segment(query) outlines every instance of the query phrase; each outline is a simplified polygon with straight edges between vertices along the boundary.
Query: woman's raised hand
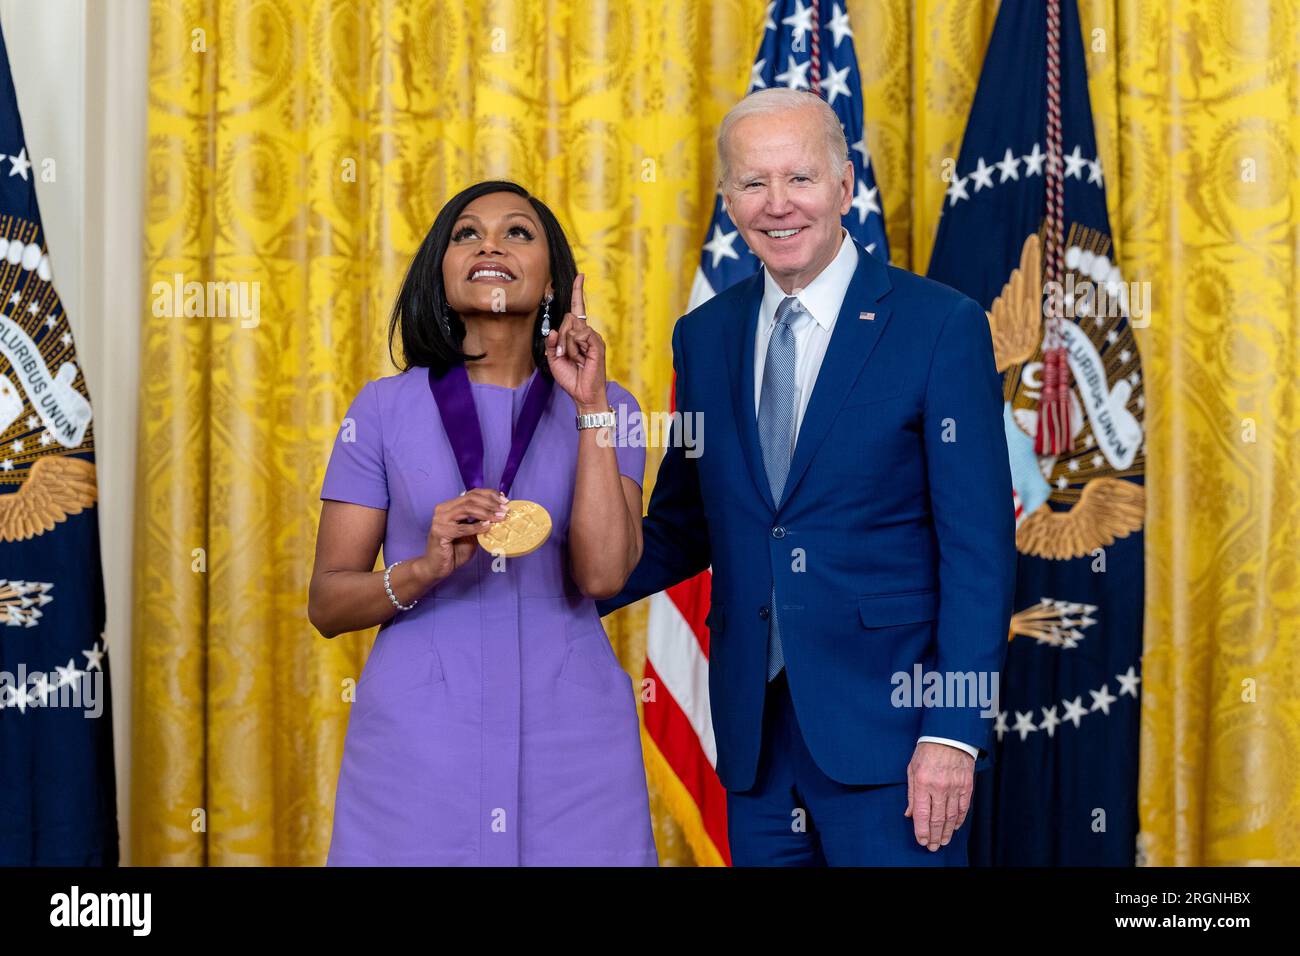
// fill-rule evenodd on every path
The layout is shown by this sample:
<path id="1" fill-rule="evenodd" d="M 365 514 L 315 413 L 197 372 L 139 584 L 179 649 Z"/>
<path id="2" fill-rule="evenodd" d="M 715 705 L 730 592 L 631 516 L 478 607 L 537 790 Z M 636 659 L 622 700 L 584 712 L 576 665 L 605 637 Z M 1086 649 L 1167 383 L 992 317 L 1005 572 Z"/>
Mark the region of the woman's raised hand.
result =
<path id="1" fill-rule="evenodd" d="M 602 337 L 588 325 L 583 287 L 584 275 L 580 272 L 574 280 L 572 296 L 572 311 L 566 313 L 559 328 L 549 333 L 546 343 L 546 354 L 552 376 L 557 384 L 572 397 L 579 409 L 603 410 L 608 407 L 606 393 L 605 348 Z"/>

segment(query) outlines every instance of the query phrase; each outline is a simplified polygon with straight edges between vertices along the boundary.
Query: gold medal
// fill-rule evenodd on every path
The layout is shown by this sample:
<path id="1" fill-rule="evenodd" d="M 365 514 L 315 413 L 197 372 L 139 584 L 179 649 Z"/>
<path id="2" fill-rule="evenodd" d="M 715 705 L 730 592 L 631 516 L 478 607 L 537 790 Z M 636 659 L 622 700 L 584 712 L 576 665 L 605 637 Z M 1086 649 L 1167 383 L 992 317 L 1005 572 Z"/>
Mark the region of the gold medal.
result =
<path id="1" fill-rule="evenodd" d="M 508 504 L 506 517 L 487 531 L 476 536 L 481 547 L 490 554 L 513 558 L 524 556 L 538 549 L 548 539 L 552 526 L 551 517 L 543 506 L 535 502 L 522 499 L 513 499 Z"/>

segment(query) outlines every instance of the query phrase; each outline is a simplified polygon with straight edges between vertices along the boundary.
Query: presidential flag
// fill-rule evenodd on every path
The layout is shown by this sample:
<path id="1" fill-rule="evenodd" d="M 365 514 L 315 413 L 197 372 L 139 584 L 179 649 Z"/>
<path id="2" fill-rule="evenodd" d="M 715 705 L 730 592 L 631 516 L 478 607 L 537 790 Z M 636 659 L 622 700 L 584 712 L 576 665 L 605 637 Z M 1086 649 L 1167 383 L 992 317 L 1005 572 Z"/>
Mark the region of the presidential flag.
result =
<path id="1" fill-rule="evenodd" d="M 699 865 L 729 865 L 724 791 L 715 774 L 716 754 L 708 695 L 709 632 L 704 620 L 709 608 L 711 575 L 708 571 L 650 599 L 645 676 L 656 689 L 654 699 L 645 703 L 643 743 L 650 777 L 681 827 Z M 850 21 L 842 3 L 769 2 L 758 53 L 751 72 L 749 92 L 779 86 L 816 92 L 833 108 L 844 129 L 855 178 L 852 207 L 842 220 L 850 235 L 883 261 L 889 258 L 882 208 L 864 136 L 861 86 Z M 688 306 L 688 311 L 762 267 L 728 216 L 718 194 Z"/>
<path id="2" fill-rule="evenodd" d="M 998 368 L 1004 375 L 1004 415 L 1017 524 L 1018 578 L 990 772 L 979 774 L 972 810 L 971 861 L 978 865 L 1133 865 L 1136 849 L 1140 663 L 1143 619 L 1144 405 L 1142 367 L 1132 328 L 1150 319 L 1149 291 L 1120 272 L 1108 222 L 1104 177 L 1094 133 L 1076 0 L 1042 0 L 1001 4 L 955 168 L 951 172 L 928 275 L 974 297 L 988 311 Z"/>
<path id="3" fill-rule="evenodd" d="M 0 31 L 0 626 L 0 866 L 117 865 L 118 850 L 108 658 L 102 636 L 105 616 L 96 507 L 97 490 L 91 408 L 68 320 L 55 290 L 34 184 L 44 165 L 29 155 L 24 139 L 4 38 Z"/>

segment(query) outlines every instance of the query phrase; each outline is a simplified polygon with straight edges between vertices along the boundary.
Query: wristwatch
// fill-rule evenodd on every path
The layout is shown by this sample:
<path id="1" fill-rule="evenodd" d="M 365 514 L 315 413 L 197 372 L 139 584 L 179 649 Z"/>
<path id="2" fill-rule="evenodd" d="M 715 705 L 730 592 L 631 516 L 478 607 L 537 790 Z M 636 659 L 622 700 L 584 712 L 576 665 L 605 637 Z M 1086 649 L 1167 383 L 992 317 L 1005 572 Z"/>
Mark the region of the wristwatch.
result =
<path id="1" fill-rule="evenodd" d="M 611 407 L 607 411 L 594 413 L 580 414 L 576 416 L 577 428 L 581 430 L 591 428 L 615 425 L 618 417 Z"/>

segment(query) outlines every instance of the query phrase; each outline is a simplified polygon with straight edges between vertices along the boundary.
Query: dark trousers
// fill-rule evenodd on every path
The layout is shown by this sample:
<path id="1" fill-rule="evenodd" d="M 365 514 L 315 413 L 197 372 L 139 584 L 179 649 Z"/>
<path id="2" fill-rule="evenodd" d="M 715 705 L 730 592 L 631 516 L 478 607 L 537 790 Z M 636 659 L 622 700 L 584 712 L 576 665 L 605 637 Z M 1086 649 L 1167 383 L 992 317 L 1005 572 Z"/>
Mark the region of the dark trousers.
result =
<path id="1" fill-rule="evenodd" d="M 964 866 L 968 864 L 967 844 L 972 818 L 970 813 L 947 845 L 933 852 L 915 841 L 913 819 L 903 816 L 907 805 L 907 784 L 845 785 L 832 780 L 818 768 L 806 746 L 797 721 L 784 670 L 768 685 L 764 711 L 760 760 L 755 785 L 745 792 L 727 792 L 728 832 L 734 866 Z"/>

